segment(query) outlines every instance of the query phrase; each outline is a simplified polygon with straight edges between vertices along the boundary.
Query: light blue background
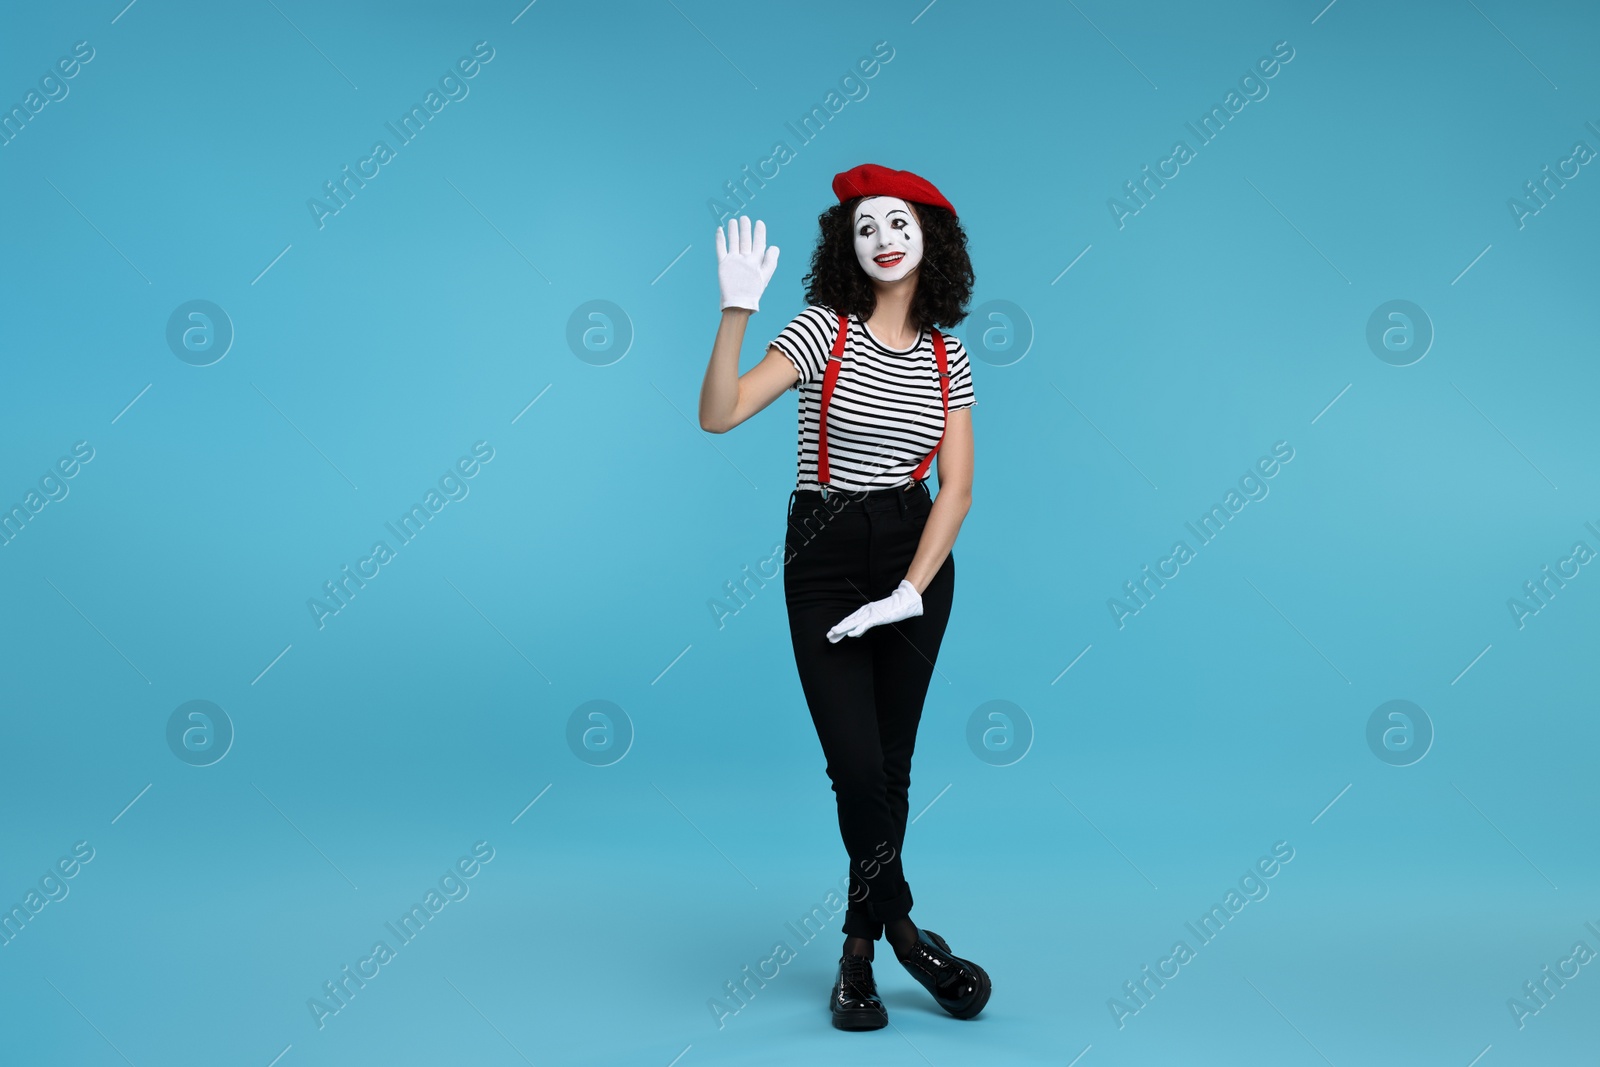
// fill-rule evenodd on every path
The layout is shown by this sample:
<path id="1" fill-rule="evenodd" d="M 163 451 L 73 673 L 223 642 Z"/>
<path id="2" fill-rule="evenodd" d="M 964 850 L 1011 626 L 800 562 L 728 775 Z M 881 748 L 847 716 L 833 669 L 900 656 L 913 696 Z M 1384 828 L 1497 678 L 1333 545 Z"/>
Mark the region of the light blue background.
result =
<path id="1" fill-rule="evenodd" d="M 0 904 L 10 907 L 80 839 L 95 856 L 0 952 L 5 1062 L 37 1064 L 815 1064 L 847 1053 L 893 1064 L 1552 1064 L 1596 1047 L 1600 976 L 1587 966 L 1519 1030 L 1506 1002 L 1600 923 L 1595 818 L 1597 575 L 1587 566 L 1519 630 L 1506 602 L 1600 523 L 1594 417 L 1596 169 L 1588 165 L 1520 229 L 1506 203 L 1600 124 L 1594 9 L 1578 3 L 1272 4 L 808 4 L 212 4 L 114 0 L 16 9 L 0 42 L 0 101 L 11 107 L 80 39 L 96 54 L 0 154 L 7 211 L 0 501 L 9 509 L 80 439 L 95 456 L 0 554 L 5 616 Z M 725 437 L 700 432 L 694 411 L 719 312 L 709 201 L 782 139 L 795 155 L 748 203 L 784 252 L 744 347 L 747 369 L 793 314 L 833 173 L 869 160 L 928 176 L 961 211 L 983 302 L 1015 303 L 1033 340 L 1025 358 L 975 359 L 976 491 L 957 544 L 957 600 L 919 735 L 905 860 L 921 921 L 990 969 L 996 992 L 978 1021 L 949 1020 L 883 951 L 877 973 L 894 1028 L 838 1035 L 825 1016 L 840 920 L 808 944 L 786 931 L 845 875 L 832 798 L 792 660 L 779 578 L 719 625 L 709 603 L 779 545 L 794 471 L 794 393 Z M 320 1031 L 306 1005 L 479 840 L 495 858 Z M 322 229 L 305 204 L 481 40 L 495 58 Z M 1295 858 L 1123 1028 L 1106 1005 L 1279 840 Z M 321 630 L 305 605 L 481 440 L 495 458 Z M 1120 630 L 1106 605 L 1280 440 L 1295 458 Z M 1283 40 L 1295 58 L 1120 230 L 1106 205 Z M 1421 762 L 1393 767 L 1367 747 L 1367 718 L 1392 698 L 1422 706 L 1437 734 Z M 223 707 L 237 734 L 219 763 L 188 766 L 165 741 L 173 709 L 199 698 Z M 1425 358 L 1397 368 L 1367 347 L 1368 316 L 1394 298 L 1420 305 L 1437 334 Z M 196 298 L 223 307 L 237 334 L 221 361 L 192 367 L 166 345 L 168 317 Z M 967 747 L 968 718 L 991 699 L 1018 704 L 1034 735 L 1021 761 L 993 767 Z M 597 768 L 568 748 L 567 720 L 587 700 L 615 701 L 632 727 L 626 756 Z M 881 40 L 894 55 L 807 145 L 787 130 Z M 591 299 L 621 307 L 633 340 L 622 358 L 569 348 L 568 318 Z M 706 1003 L 782 938 L 798 953 L 720 1029 Z"/>

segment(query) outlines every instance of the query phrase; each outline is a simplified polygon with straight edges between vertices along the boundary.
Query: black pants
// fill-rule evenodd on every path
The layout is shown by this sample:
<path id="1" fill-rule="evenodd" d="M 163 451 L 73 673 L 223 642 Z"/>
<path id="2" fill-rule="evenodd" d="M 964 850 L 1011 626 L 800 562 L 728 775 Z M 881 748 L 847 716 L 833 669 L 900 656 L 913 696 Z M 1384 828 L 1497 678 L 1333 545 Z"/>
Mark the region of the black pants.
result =
<path id="1" fill-rule="evenodd" d="M 954 554 L 948 556 L 922 595 L 923 614 L 829 643 L 826 632 L 863 604 L 888 596 L 905 577 L 933 503 L 924 482 L 906 488 L 856 492 L 831 489 L 827 501 L 814 489 L 791 493 L 785 549 L 784 586 L 796 665 L 836 797 L 840 833 L 850 860 L 850 893 L 842 932 L 874 940 L 881 938 L 885 922 L 907 916 L 914 902 L 902 869 L 901 853 L 907 820 L 911 762 L 922 709 L 952 605 L 955 575 Z"/>

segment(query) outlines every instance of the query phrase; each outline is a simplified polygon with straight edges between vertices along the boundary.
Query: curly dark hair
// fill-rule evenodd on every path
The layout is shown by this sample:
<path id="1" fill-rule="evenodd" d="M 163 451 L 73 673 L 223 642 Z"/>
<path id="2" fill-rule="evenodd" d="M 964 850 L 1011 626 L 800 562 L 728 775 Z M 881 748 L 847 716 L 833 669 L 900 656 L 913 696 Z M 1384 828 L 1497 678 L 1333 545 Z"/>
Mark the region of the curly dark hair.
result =
<path id="1" fill-rule="evenodd" d="M 910 308 L 913 328 L 936 328 L 946 330 L 960 323 L 967 315 L 975 278 L 968 253 L 965 233 L 956 215 L 944 207 L 908 201 L 923 231 L 924 252 Z M 820 236 L 812 255 L 810 272 L 804 278 L 807 304 L 820 305 L 864 319 L 873 314 L 877 297 L 871 280 L 857 260 L 853 230 L 854 210 L 863 197 L 855 197 L 826 209 L 819 217 Z"/>

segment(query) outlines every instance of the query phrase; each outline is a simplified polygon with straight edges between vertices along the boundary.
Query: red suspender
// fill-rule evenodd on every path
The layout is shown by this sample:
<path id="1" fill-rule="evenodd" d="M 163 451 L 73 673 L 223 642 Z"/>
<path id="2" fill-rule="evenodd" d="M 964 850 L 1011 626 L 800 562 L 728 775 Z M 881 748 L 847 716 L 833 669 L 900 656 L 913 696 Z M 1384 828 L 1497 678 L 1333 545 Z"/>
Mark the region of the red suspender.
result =
<path id="1" fill-rule="evenodd" d="M 817 465 L 819 484 L 826 489 L 830 482 L 827 443 L 827 413 L 842 362 L 848 327 L 848 316 L 840 314 L 839 329 L 831 354 L 828 359 L 822 389 L 819 416 L 819 431 Z M 945 341 L 939 330 L 932 330 L 932 340 L 939 379 L 945 424 L 948 419 L 949 376 Z M 943 425 L 939 439 L 911 476 L 914 481 L 923 480 L 943 440 L 944 430 Z"/>
<path id="2" fill-rule="evenodd" d="M 939 378 L 944 415 L 939 439 L 929 453 L 921 462 L 912 475 L 913 480 L 920 481 L 925 477 L 930 464 L 942 443 L 948 418 L 948 390 L 949 376 L 947 364 L 945 343 L 941 333 L 935 329 L 931 333 Z"/>
<path id="3" fill-rule="evenodd" d="M 822 389 L 819 416 L 819 433 L 817 462 L 819 482 L 826 492 L 830 479 L 828 460 L 826 423 L 827 413 L 841 364 L 847 334 L 848 320 L 846 315 L 840 313 L 838 334 L 828 361 Z"/>

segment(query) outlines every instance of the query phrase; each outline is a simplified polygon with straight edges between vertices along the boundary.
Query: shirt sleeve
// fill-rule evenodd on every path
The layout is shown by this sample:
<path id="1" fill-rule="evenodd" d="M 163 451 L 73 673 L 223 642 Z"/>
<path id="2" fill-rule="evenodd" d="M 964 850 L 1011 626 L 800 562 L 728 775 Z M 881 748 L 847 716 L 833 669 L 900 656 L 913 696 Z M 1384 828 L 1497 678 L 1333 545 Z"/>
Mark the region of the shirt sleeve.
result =
<path id="1" fill-rule="evenodd" d="M 829 309 L 818 305 L 811 305 L 795 317 L 770 343 L 781 351 L 797 369 L 798 379 L 790 388 L 797 389 L 823 376 L 838 330 L 837 315 Z"/>
<path id="2" fill-rule="evenodd" d="M 974 406 L 977 402 L 974 391 L 969 358 L 966 350 L 960 339 L 951 334 L 946 334 L 947 362 L 950 375 L 950 388 L 948 405 L 951 410 Z"/>

